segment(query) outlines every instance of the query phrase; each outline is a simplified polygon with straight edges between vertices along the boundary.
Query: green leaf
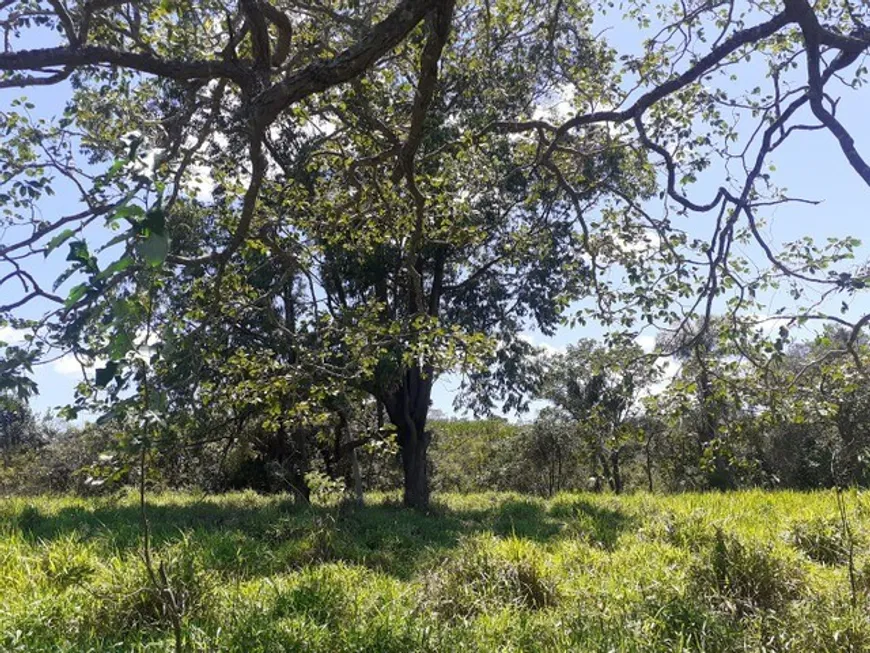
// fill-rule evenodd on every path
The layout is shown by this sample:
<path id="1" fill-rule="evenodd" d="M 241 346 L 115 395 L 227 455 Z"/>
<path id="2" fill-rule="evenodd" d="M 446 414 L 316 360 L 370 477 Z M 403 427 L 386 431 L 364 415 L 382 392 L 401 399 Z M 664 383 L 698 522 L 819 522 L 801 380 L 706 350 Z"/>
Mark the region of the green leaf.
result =
<path id="1" fill-rule="evenodd" d="M 169 239 L 164 235 L 156 233 L 151 233 L 148 237 L 141 241 L 137 245 L 137 250 L 139 254 L 150 267 L 160 267 L 164 262 L 169 252 Z"/>
<path id="2" fill-rule="evenodd" d="M 127 240 L 130 238 L 130 231 L 128 230 L 114 237 L 104 245 L 100 247 L 98 251 L 102 252 L 102 251 Z"/>
<path id="3" fill-rule="evenodd" d="M 83 283 L 72 288 L 65 302 L 65 306 L 69 308 L 84 297 L 90 287 L 88 283 Z"/>
<path id="4" fill-rule="evenodd" d="M 75 231 L 71 229 L 66 229 L 52 238 L 49 242 L 43 255 L 46 257 L 54 250 L 72 237 L 75 233 Z"/>
<path id="5" fill-rule="evenodd" d="M 119 207 L 112 215 L 107 218 L 106 223 L 109 224 L 121 219 L 125 219 L 132 224 L 137 224 L 137 221 L 133 218 L 141 218 L 145 215 L 145 211 L 141 206 L 135 205 L 127 205 Z"/>
<path id="6" fill-rule="evenodd" d="M 109 278 L 115 274 L 123 271 L 130 267 L 135 262 L 132 256 L 125 255 L 108 266 L 95 277 L 95 280 L 104 280 Z"/>
<path id="7" fill-rule="evenodd" d="M 132 336 L 127 331 L 119 330 L 112 338 L 109 347 L 109 353 L 113 359 L 119 359 L 124 357 L 127 353 L 133 349 L 134 343 Z"/>
<path id="8" fill-rule="evenodd" d="M 151 233 L 165 236 L 165 214 L 160 206 L 158 205 L 148 211 L 142 224 Z"/>
<path id="9" fill-rule="evenodd" d="M 77 270 L 77 266 L 72 266 L 66 270 L 58 276 L 54 282 L 52 287 L 54 291 L 57 291 L 59 287 L 73 275 Z"/>
<path id="10" fill-rule="evenodd" d="M 79 413 L 79 409 L 72 406 L 68 405 L 61 408 L 58 412 L 59 417 L 66 420 L 71 421 L 77 419 Z"/>
<path id="11" fill-rule="evenodd" d="M 111 177 L 116 175 L 127 165 L 129 161 L 125 159 L 117 159 L 107 171 L 107 175 Z"/>
<path id="12" fill-rule="evenodd" d="M 95 382 L 98 387 L 104 387 L 115 377 L 120 363 L 113 361 L 109 361 L 104 368 L 97 368 L 95 376 Z"/>
<path id="13" fill-rule="evenodd" d="M 91 256 L 86 242 L 79 240 L 71 243 L 69 253 L 66 260 L 68 261 L 77 262 L 87 265 L 90 261 Z"/>

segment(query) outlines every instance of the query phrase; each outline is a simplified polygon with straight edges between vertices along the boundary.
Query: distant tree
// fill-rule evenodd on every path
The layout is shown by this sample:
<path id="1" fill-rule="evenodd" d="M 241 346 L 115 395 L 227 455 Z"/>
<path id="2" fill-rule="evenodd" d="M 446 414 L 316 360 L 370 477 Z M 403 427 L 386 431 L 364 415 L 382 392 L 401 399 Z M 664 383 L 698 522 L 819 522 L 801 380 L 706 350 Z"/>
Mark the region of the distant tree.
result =
<path id="1" fill-rule="evenodd" d="M 603 477 L 614 492 L 621 493 L 624 488 L 622 465 L 625 455 L 643 441 L 642 423 L 639 419 L 643 412 L 641 397 L 661 377 L 662 369 L 635 344 L 607 347 L 586 339 L 568 347 L 566 353 L 552 357 L 541 395 L 570 416 L 587 442 L 593 464 L 593 477 Z"/>
<path id="2" fill-rule="evenodd" d="M 8 461 L 12 453 L 25 448 L 36 449 L 46 444 L 47 439 L 40 428 L 39 422 L 26 402 L 7 394 L 0 394 L 0 448 Z"/>
<path id="3" fill-rule="evenodd" d="M 434 489 L 441 492 L 481 492 L 516 489 L 511 483 L 518 478 L 516 462 L 522 455 L 519 451 L 522 427 L 500 418 L 484 419 L 432 420 L 432 484 Z"/>
<path id="4" fill-rule="evenodd" d="M 585 488 L 586 479 L 581 466 L 588 458 L 587 445 L 581 429 L 558 408 L 547 407 L 542 409 L 532 424 L 528 427 L 521 446 L 517 448 L 517 455 L 526 462 L 531 472 L 530 476 L 534 479 L 533 491 L 548 496 L 571 489 Z"/>
<path id="5" fill-rule="evenodd" d="M 731 463 L 724 428 L 735 416 L 728 385 L 737 364 L 732 357 L 729 361 L 730 335 L 722 318 L 708 322 L 683 323 L 675 332 L 662 334 L 659 338 L 660 348 L 671 351 L 682 365 L 678 383 L 671 385 L 680 408 L 677 417 L 680 425 L 685 425 L 695 436 L 698 468 L 706 469 L 706 486 L 722 490 L 735 488 L 736 481 Z"/>
<path id="6" fill-rule="evenodd" d="M 859 361 L 868 354 L 869 342 L 864 338 L 853 338 L 850 330 L 827 326 L 816 338 L 788 352 L 787 361 L 792 380 L 789 386 L 789 402 L 792 406 L 791 421 L 801 428 L 811 427 L 817 445 L 804 451 L 806 457 L 811 456 L 815 448 L 821 445 L 826 447 L 834 482 L 867 486 L 870 482 L 870 378 Z"/>

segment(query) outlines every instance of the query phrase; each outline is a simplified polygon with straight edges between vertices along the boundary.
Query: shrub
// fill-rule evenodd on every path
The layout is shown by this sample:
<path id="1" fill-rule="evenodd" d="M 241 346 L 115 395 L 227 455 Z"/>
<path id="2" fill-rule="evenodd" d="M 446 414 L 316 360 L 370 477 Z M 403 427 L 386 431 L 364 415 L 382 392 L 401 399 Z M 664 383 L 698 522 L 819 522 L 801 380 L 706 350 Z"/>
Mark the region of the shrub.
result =
<path id="1" fill-rule="evenodd" d="M 423 605 L 446 619 L 466 618 L 495 609 L 507 607 L 530 610 L 546 608 L 558 604 L 558 594 L 556 585 L 540 562 L 541 557 L 530 543 L 514 538 L 503 540 L 490 536 L 471 538 L 462 543 L 455 554 L 424 580 Z"/>
<path id="2" fill-rule="evenodd" d="M 789 541 L 811 559 L 821 563 L 834 565 L 848 563 L 849 550 L 848 541 L 838 520 L 819 517 L 808 521 L 794 522 L 788 536 Z"/>
<path id="3" fill-rule="evenodd" d="M 690 569 L 689 576 L 692 589 L 699 598 L 711 597 L 730 612 L 743 615 L 760 610 L 775 610 L 783 607 L 788 601 L 798 598 L 802 593 L 805 581 L 803 569 L 778 556 L 771 547 L 752 542 L 745 542 L 717 528 L 714 542 Z"/>

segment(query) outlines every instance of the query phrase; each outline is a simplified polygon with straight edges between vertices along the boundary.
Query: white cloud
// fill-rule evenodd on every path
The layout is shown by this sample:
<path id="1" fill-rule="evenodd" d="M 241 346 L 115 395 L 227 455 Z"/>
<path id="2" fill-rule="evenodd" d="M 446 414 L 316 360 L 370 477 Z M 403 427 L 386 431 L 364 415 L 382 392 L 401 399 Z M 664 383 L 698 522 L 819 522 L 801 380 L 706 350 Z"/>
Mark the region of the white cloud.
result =
<path id="1" fill-rule="evenodd" d="M 680 370 L 680 364 L 675 361 L 671 356 L 656 363 L 662 365 L 663 371 L 662 375 L 659 381 L 646 388 L 641 394 L 642 397 L 650 396 L 654 396 L 661 393 L 666 390 Z"/>
<path id="2" fill-rule="evenodd" d="M 11 345 L 21 344 L 24 340 L 24 336 L 26 331 L 13 328 L 9 326 L 0 327 L 0 342 L 4 342 Z"/>
<path id="3" fill-rule="evenodd" d="M 648 353 L 652 352 L 655 347 L 656 341 L 655 336 L 651 335 L 641 335 L 636 338 L 637 344 L 642 348 L 644 352 Z"/>
<path id="4" fill-rule="evenodd" d="M 654 231 L 647 230 L 638 238 L 627 240 L 618 235 L 613 238 L 614 245 L 620 252 L 635 252 L 642 253 L 660 251 L 662 243 L 659 234 Z"/>
<path id="5" fill-rule="evenodd" d="M 210 202 L 213 198 L 214 191 L 217 185 L 212 174 L 212 168 L 204 165 L 191 165 L 188 171 L 190 178 L 190 188 L 194 190 L 196 199 L 202 202 Z"/>
<path id="6" fill-rule="evenodd" d="M 154 147 L 142 153 L 137 154 L 136 159 L 127 164 L 127 168 L 131 173 L 145 176 L 150 179 L 155 178 L 157 168 L 163 161 L 166 155 L 165 149 Z"/>
<path id="7" fill-rule="evenodd" d="M 146 356 L 150 357 L 154 352 L 154 347 L 162 342 L 160 335 L 153 331 L 149 333 L 146 329 L 139 329 L 136 334 L 133 341 L 136 356 Z"/>
<path id="8" fill-rule="evenodd" d="M 555 346 L 545 342 L 538 342 L 534 335 L 528 333 L 524 333 L 517 336 L 522 340 L 537 348 L 543 350 L 544 355 L 549 356 L 559 355 L 565 353 L 567 350 L 563 347 Z"/>
<path id="9" fill-rule="evenodd" d="M 573 84 L 568 83 L 560 86 L 550 98 L 548 103 L 544 105 L 538 105 L 535 109 L 532 115 L 532 119 L 537 120 L 552 120 L 558 123 L 564 122 L 574 115 L 573 103 L 573 99 L 576 94 L 576 89 Z"/>
<path id="10" fill-rule="evenodd" d="M 82 366 L 73 354 L 69 353 L 64 355 L 56 360 L 51 364 L 52 371 L 63 376 L 73 376 L 82 377 Z M 107 361 L 103 359 L 98 359 L 92 360 L 81 358 L 85 370 L 93 370 L 94 368 L 104 366 Z"/>
<path id="11" fill-rule="evenodd" d="M 81 366 L 74 356 L 71 354 L 67 354 L 51 363 L 51 369 L 56 373 L 65 376 L 80 376 L 82 372 Z"/>
<path id="12" fill-rule="evenodd" d="M 203 202 L 208 202 L 212 200 L 217 183 L 214 177 L 212 166 L 202 163 L 202 159 L 198 158 L 196 163 L 189 166 L 187 170 L 187 177 L 190 188 L 194 190 L 196 199 Z M 215 147 L 225 151 L 229 146 L 229 141 L 226 135 L 219 131 L 214 131 L 206 141 L 204 150 Z M 189 137 L 184 147 L 191 149 L 197 146 L 196 139 Z"/>

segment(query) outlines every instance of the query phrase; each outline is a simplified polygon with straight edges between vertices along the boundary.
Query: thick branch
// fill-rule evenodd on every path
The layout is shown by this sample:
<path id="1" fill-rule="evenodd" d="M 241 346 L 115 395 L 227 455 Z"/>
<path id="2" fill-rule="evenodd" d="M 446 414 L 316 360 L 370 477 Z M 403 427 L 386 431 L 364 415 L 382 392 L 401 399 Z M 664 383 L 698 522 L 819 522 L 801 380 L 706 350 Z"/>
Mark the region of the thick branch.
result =
<path id="1" fill-rule="evenodd" d="M 350 80 L 364 72 L 378 58 L 398 45 L 429 11 L 437 5 L 437 0 L 402 0 L 398 6 L 382 21 L 376 25 L 356 43 L 328 61 L 313 63 L 302 70 L 288 75 L 284 80 L 272 86 L 257 97 L 253 118 L 260 125 L 269 125 L 288 106 L 312 94 Z"/>
<path id="2" fill-rule="evenodd" d="M 153 55 L 133 52 L 126 52 L 98 46 L 88 46 L 79 48 L 62 47 L 27 50 L 0 54 L 0 71 L 38 71 L 51 67 L 65 66 L 70 67 L 93 65 L 115 65 L 162 77 L 178 80 L 225 78 L 231 79 L 239 83 L 244 83 L 246 76 L 243 68 L 233 63 L 217 60 L 190 61 L 162 59 Z"/>

